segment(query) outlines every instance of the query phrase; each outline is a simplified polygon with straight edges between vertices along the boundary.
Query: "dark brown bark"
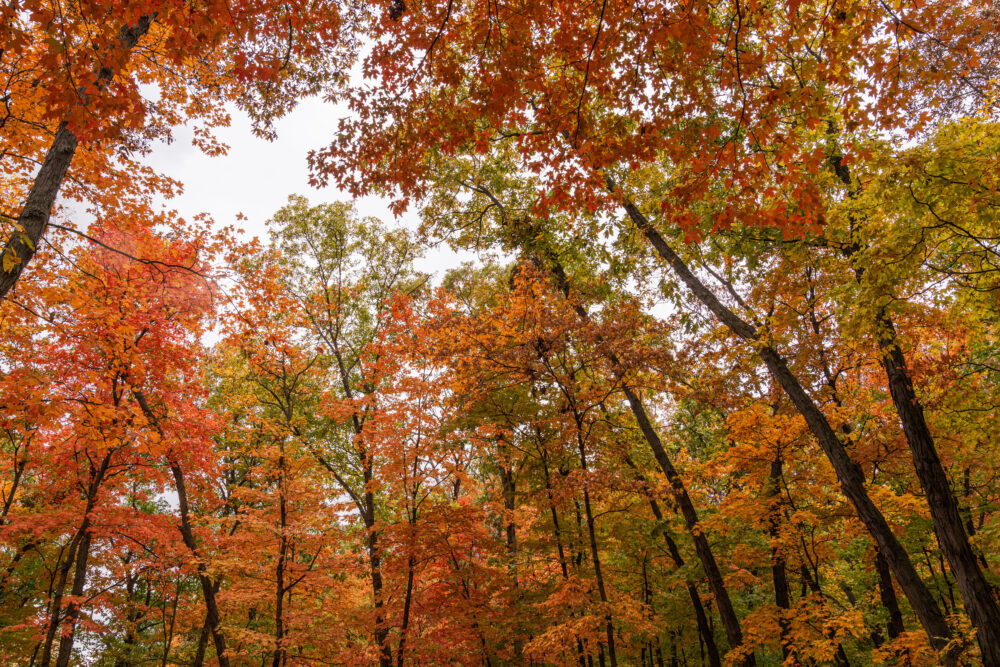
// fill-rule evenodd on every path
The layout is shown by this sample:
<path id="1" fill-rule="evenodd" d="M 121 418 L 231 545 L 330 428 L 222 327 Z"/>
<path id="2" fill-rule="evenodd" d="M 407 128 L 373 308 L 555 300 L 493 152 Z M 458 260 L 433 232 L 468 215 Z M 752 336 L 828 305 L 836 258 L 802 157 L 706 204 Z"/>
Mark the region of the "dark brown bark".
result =
<path id="1" fill-rule="evenodd" d="M 892 640 L 899 636 L 905 629 L 901 612 L 892 582 L 888 565 L 880 553 L 876 549 L 875 560 L 876 569 L 879 579 L 880 598 L 883 606 L 889 613 L 889 620 L 887 626 L 888 635 Z"/>
<path id="2" fill-rule="evenodd" d="M 180 519 L 179 529 L 184 545 L 198 558 L 197 571 L 206 608 L 206 621 L 216 649 L 216 657 L 220 667 L 229 667 L 225 638 L 220 626 L 220 619 L 216 597 L 217 588 L 213 583 L 208 573 L 207 564 L 200 556 L 190 520 L 189 505 L 183 470 L 172 454 L 168 454 L 168 462 L 175 484 L 178 500 Z M 133 387 L 132 391 L 144 415 L 153 425 L 163 439 L 164 433 L 159 418 L 151 408 L 144 395 L 140 390 Z"/>
<path id="3" fill-rule="evenodd" d="M 613 352 L 606 352 L 607 356 L 627 398 L 630 409 L 659 466 L 669 482 L 674 501 L 680 510 L 694 543 L 696 552 L 704 570 L 714 597 L 732 650 L 739 648 L 743 643 L 741 627 L 710 545 L 704 533 L 698 525 L 697 512 L 687 492 L 685 484 L 674 466 L 649 418 L 643 403 L 635 391 L 621 379 L 621 362 Z M 560 289 L 568 296 L 571 288 L 564 270 L 550 249 L 542 250 Z M 756 664 L 754 653 L 750 651 L 743 658 L 740 664 L 751 667 Z M 589 321 L 589 315 L 582 306 L 577 305 L 573 308 L 582 320 Z"/>
<path id="4" fill-rule="evenodd" d="M 288 549 L 287 524 L 287 509 L 285 493 L 285 470 L 284 447 L 283 443 L 279 443 L 280 451 L 278 462 L 279 522 L 279 547 L 276 565 L 275 606 L 275 647 L 272 657 L 272 667 L 281 667 L 285 660 L 286 650 L 283 644 L 284 638 L 284 597 L 286 592 L 285 581 L 285 568 Z"/>
<path id="5" fill-rule="evenodd" d="M 954 575 L 968 615 L 977 631 L 976 636 L 981 652 L 981 659 L 986 667 L 1000 667 L 1000 609 L 992 587 L 984 576 L 978 559 L 970 544 L 957 498 L 952 492 L 947 474 L 940 459 L 921 404 L 916 394 L 891 316 L 884 307 L 879 307 L 874 318 L 875 334 L 881 355 L 880 362 L 886 375 L 891 397 L 909 447 L 915 470 L 929 508 L 939 545 Z M 849 168 L 838 155 L 830 159 L 832 168 L 847 189 L 849 197 L 855 197 L 859 191 L 852 180 Z M 865 269 L 855 268 L 855 279 L 860 283 Z M 848 258 L 857 249 L 855 245 L 843 251 Z"/>
<path id="6" fill-rule="evenodd" d="M 17 223 L 23 231 L 12 233 L 0 255 L 0 300 L 4 297 L 14 286 L 34 254 L 47 227 L 56 197 L 74 156 L 78 143 L 77 137 L 63 121 L 58 127 L 53 140 L 17 219 Z M 119 46 L 127 53 L 149 29 L 153 16 L 143 16 L 132 26 L 124 26 L 118 36 Z M 102 89 L 113 77 L 115 71 L 103 66 L 96 74 L 97 89 Z"/>
<path id="7" fill-rule="evenodd" d="M 599 596 L 606 610 L 609 609 L 609 602 L 603 575 L 596 537 L 596 529 L 594 516 L 592 510 L 589 492 L 585 485 L 583 492 L 584 505 L 591 555 Z M 611 667 L 617 667 L 617 659 L 613 623 L 609 610 L 605 617 L 606 639 Z M 578 446 L 582 470 L 586 472 L 588 468 L 583 437 L 579 434 L 582 427 L 578 419 L 577 424 L 577 434 Z M 603 647 L 600 660 L 603 664 Z"/>
<path id="8" fill-rule="evenodd" d="M 977 631 L 976 635 L 985 667 L 1000 667 L 1000 609 L 991 586 L 984 575 L 967 536 L 958 501 L 952 492 L 946 471 L 940 459 L 921 404 L 915 393 L 903 353 L 898 343 L 894 326 L 889 316 L 883 309 L 878 312 L 878 343 L 882 355 L 881 362 L 888 381 L 890 393 L 910 449 L 915 470 L 928 504 L 941 551 L 947 560 L 960 592 L 968 615 Z"/>
<path id="9" fill-rule="evenodd" d="M 687 578 L 686 586 L 695 614 L 697 626 L 701 640 L 707 653 L 708 663 L 711 667 L 721 667 L 720 654 L 699 593 L 694 582 Z M 633 470 L 637 480 L 643 483 L 642 487 L 654 516 L 661 523 L 665 518 L 662 510 L 652 494 L 647 480 L 631 460 L 627 458 L 626 462 Z M 669 534 L 664 532 L 663 537 L 676 570 L 681 570 L 685 563 L 675 542 Z"/>
<path id="10" fill-rule="evenodd" d="M 633 222 L 694 296 L 713 313 L 719 321 L 740 338 L 755 345 L 757 353 L 772 377 L 782 388 L 804 420 L 832 465 L 844 494 L 853 505 L 857 514 L 878 546 L 936 650 L 941 651 L 947 647 L 951 633 L 945 617 L 885 519 L 868 494 L 863 473 L 849 455 L 823 413 L 808 395 L 777 350 L 759 336 L 755 328 L 732 312 L 697 278 L 633 203 L 626 201 L 625 208 Z M 954 663 L 954 658 L 947 654 L 943 659 Z"/>
<path id="11" fill-rule="evenodd" d="M 771 555 L 771 571 L 776 605 L 784 613 L 790 609 L 791 598 L 787 576 L 785 558 L 776 544 L 779 538 L 780 527 L 778 518 L 781 514 L 776 507 L 772 507 L 768 527 L 768 534 L 771 541 L 770 551 Z M 779 496 L 780 482 L 782 471 L 783 461 L 780 455 L 772 460 L 769 477 L 769 487 L 766 495 L 775 502 Z M 780 623 L 781 632 L 780 643 L 783 659 L 787 660 L 791 652 L 789 646 L 787 617 L 782 616 Z"/>
<path id="12" fill-rule="evenodd" d="M 719 611 L 731 650 L 735 650 L 742 646 L 743 641 L 741 628 L 712 549 L 703 531 L 698 525 L 698 515 L 679 473 L 673 465 L 638 396 L 632 389 L 626 386 L 624 390 L 634 416 L 662 471 L 668 480 L 674 498 L 692 538 L 696 552 L 704 570 Z M 755 664 L 754 652 L 750 652 L 742 659 L 742 664 L 749 666 Z"/>

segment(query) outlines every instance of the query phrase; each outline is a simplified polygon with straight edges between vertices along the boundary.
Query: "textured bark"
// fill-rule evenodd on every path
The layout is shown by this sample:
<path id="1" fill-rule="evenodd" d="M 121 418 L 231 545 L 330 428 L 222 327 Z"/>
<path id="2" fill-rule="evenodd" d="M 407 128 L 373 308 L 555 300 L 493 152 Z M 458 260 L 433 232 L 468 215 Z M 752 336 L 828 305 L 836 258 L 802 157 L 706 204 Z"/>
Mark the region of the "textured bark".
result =
<path id="1" fill-rule="evenodd" d="M 879 577 L 880 598 L 883 606 L 889 613 L 889 620 L 887 626 L 888 635 L 892 640 L 899 636 L 905 629 L 901 612 L 892 582 L 888 565 L 880 552 L 876 551 L 875 560 L 876 571 Z"/>
<path id="2" fill-rule="evenodd" d="M 743 641 L 741 628 L 722 575 L 707 538 L 698 523 L 698 514 L 679 474 L 674 466 L 649 418 L 647 413 L 637 394 L 629 387 L 624 388 L 631 410 L 639 425 L 641 430 L 670 486 L 674 498 L 692 538 L 698 556 L 719 610 L 731 649 L 736 650 L 742 645 Z M 741 664 L 748 666 L 755 664 L 755 658 L 752 652 L 742 658 Z"/>
<path id="3" fill-rule="evenodd" d="M 768 534 L 772 543 L 770 548 L 772 581 L 775 595 L 775 603 L 782 612 L 787 612 L 791 605 L 791 598 L 784 557 L 775 545 L 779 537 L 779 526 L 777 508 L 772 508 L 771 516 L 768 526 Z M 771 464 L 767 494 L 769 498 L 774 499 L 778 497 L 783 464 L 783 459 L 779 456 L 773 460 Z M 788 635 L 788 620 L 783 616 L 780 620 L 781 635 L 780 642 L 783 659 L 787 660 L 790 654 Z"/>
<path id="4" fill-rule="evenodd" d="M 35 253 L 47 227 L 56 197 L 74 156 L 78 143 L 77 137 L 63 121 L 58 127 L 52 142 L 17 219 L 17 223 L 23 231 L 12 233 L 0 255 L 0 298 L 4 297 L 14 286 Z M 142 16 L 134 26 L 123 27 L 118 36 L 119 45 L 127 54 L 149 30 L 153 16 Z M 97 88 L 102 89 L 112 78 L 115 71 L 103 66 L 96 74 Z"/>
<path id="5" fill-rule="evenodd" d="M 947 474 L 940 459 L 920 402 L 916 395 L 892 321 L 883 309 L 877 314 L 878 342 L 882 355 L 881 362 L 888 381 L 890 393 L 910 449 L 915 470 L 928 504 L 940 547 L 954 575 L 968 615 L 977 631 L 976 635 L 985 667 L 1000 667 L 1000 609 L 991 586 L 985 577 L 966 533 L 958 501 L 952 492 Z"/>
<path id="6" fill-rule="evenodd" d="M 909 447 L 915 470 L 929 508 L 939 545 L 954 575 L 968 615 L 977 631 L 976 636 L 981 652 L 981 658 L 985 667 L 1000 667 L 1000 609 L 992 587 L 983 574 L 979 560 L 970 544 L 957 498 L 952 491 L 948 477 L 939 456 L 921 404 L 916 394 L 892 319 L 883 306 L 877 310 L 873 323 L 881 356 L 880 362 L 886 375 L 891 397 Z M 852 180 L 849 168 L 838 155 L 831 159 L 831 166 L 848 191 L 848 197 L 856 197 L 859 191 Z M 861 281 L 865 269 L 857 268 L 855 272 L 856 281 Z M 856 246 L 843 251 L 849 257 L 856 250 Z"/>
<path id="7" fill-rule="evenodd" d="M 772 377 L 782 388 L 804 420 L 832 465 L 844 494 L 853 505 L 857 514 L 884 555 L 889 566 L 935 649 L 942 652 L 949 643 L 950 629 L 937 603 L 919 576 L 908 555 L 869 496 L 861 469 L 851 458 L 825 416 L 804 389 L 776 349 L 760 338 L 754 327 L 739 317 L 721 302 L 687 266 L 632 202 L 626 202 L 625 208 L 632 221 L 693 295 L 715 315 L 718 320 L 737 336 L 755 345 L 758 354 Z M 943 658 L 949 664 L 955 662 L 952 656 L 946 654 Z"/>

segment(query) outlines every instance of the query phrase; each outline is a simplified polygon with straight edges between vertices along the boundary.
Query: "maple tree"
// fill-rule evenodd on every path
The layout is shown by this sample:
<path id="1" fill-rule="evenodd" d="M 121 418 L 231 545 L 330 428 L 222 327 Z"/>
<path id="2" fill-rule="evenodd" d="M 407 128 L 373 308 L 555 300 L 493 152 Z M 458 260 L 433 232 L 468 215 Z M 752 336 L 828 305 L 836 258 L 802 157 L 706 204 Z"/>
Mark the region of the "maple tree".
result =
<path id="1" fill-rule="evenodd" d="M 857 0 L 510 2 L 428 1 L 6 3 L 0 10 L 0 216 L 0 660 L 27 665 L 579 665 L 1000 665 L 998 401 L 999 11 L 987 2 Z M 312 179 L 417 209 L 419 230 L 361 215 L 353 202 L 315 203 L 295 194 L 268 221 L 268 239 L 246 241 L 204 216 L 190 224 L 158 203 L 184 187 L 144 165 L 158 142 L 191 123 L 196 147 L 212 156 L 226 149 L 213 135 L 236 105 L 264 139 L 300 98 L 316 93 L 348 106 L 335 137 L 317 137 Z M 437 243 L 476 253 L 476 261 L 433 274 L 422 271 Z"/>

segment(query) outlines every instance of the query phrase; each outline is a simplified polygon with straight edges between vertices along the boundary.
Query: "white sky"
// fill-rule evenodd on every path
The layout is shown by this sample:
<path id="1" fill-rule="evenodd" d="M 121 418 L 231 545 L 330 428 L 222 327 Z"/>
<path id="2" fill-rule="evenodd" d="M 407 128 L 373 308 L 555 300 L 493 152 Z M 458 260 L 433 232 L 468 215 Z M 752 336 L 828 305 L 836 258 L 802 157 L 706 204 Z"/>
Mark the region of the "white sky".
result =
<path id="1" fill-rule="evenodd" d="M 216 136 L 230 148 L 227 155 L 209 158 L 191 144 L 191 133 L 184 128 L 176 128 L 174 143 L 155 145 L 146 162 L 158 171 L 183 183 L 183 194 L 165 203 L 188 219 L 201 212 L 209 213 L 219 225 L 233 224 L 245 230 L 248 235 L 267 239 L 266 221 L 286 202 L 290 194 L 303 194 L 313 203 L 350 200 L 350 196 L 331 186 L 320 189 L 309 187 L 307 157 L 308 151 L 328 145 L 336 130 L 337 120 L 344 112 L 343 108 L 313 97 L 302 101 L 291 113 L 276 124 L 277 139 L 271 142 L 255 137 L 251 132 L 249 118 L 232 108 L 232 126 L 216 130 Z M 387 201 L 373 196 L 354 201 L 360 214 L 374 216 L 393 224 L 404 224 L 412 229 L 417 226 L 417 214 L 412 209 L 398 219 L 388 211 Z M 441 277 L 444 271 L 472 258 L 471 254 L 457 254 L 445 247 L 430 250 L 417 268 Z M 248 219 L 236 220 L 237 213 L 243 213 Z"/>

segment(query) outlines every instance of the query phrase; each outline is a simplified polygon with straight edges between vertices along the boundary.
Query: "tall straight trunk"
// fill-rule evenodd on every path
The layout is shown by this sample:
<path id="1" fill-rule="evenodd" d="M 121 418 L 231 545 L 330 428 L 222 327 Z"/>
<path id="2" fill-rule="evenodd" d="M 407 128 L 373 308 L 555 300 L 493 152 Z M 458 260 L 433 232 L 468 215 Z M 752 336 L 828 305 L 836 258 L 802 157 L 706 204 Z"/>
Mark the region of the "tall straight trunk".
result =
<path id="1" fill-rule="evenodd" d="M 367 534 L 366 545 L 370 571 L 375 615 L 374 622 L 374 637 L 379 653 L 379 667 L 392 667 L 392 652 L 388 642 L 388 630 L 384 614 L 383 585 L 381 569 L 381 555 L 379 551 L 378 540 L 379 536 L 376 524 L 374 491 L 372 490 L 373 470 L 370 458 L 366 455 L 362 454 L 363 475 L 365 484 L 363 518 Z"/>
<path id="2" fill-rule="evenodd" d="M 706 612 L 696 585 L 690 578 L 686 578 L 686 586 L 695 616 L 701 642 L 705 647 L 710 667 L 721 667 L 721 661 L 720 656 L 713 632 L 709 624 Z M 626 458 L 626 464 L 631 467 L 637 480 L 642 483 L 642 487 L 654 516 L 660 523 L 665 520 L 664 514 L 658 503 L 653 496 L 648 481 L 630 458 Z M 681 571 L 685 563 L 675 542 L 669 534 L 664 532 L 663 537 L 676 570 Z"/>
<path id="3" fill-rule="evenodd" d="M 505 537 L 505 545 L 507 552 L 507 570 L 518 599 L 520 601 L 520 592 L 517 533 L 514 515 L 516 504 L 517 481 L 515 468 L 505 461 L 501 460 L 499 471 L 504 508 L 506 516 L 504 523 Z M 519 664 L 523 662 L 524 639 L 519 634 L 513 641 L 515 660 Z M 497 446 L 501 448 L 501 459 L 505 459 L 509 453 L 501 438 Z"/>
<path id="4" fill-rule="evenodd" d="M 947 474 L 940 459 L 921 404 L 917 396 L 891 319 L 885 310 L 880 309 L 877 315 L 878 343 L 882 354 L 881 363 L 885 371 L 892 399 L 910 449 L 915 470 L 928 505 L 940 547 L 954 576 L 968 615 L 974 625 L 983 663 L 986 667 L 1000 667 L 1000 607 L 997 603 L 992 586 L 985 577 L 966 533 L 958 501 L 952 492 Z"/>
<path id="5" fill-rule="evenodd" d="M 288 548 L 287 525 L 287 507 L 285 493 L 285 470 L 284 443 L 281 441 L 278 464 L 279 520 L 279 536 L 278 555 L 275 570 L 276 579 L 275 592 L 275 609 L 274 613 L 275 629 L 275 647 L 272 657 L 272 667 L 281 667 L 285 660 L 286 650 L 283 644 L 285 631 L 284 625 L 285 568 Z"/>
<path id="6" fill-rule="evenodd" d="M 56 197 L 71 163 L 78 145 L 77 138 L 65 121 L 59 125 L 39 171 L 36 176 L 17 220 L 18 226 L 24 231 L 13 233 L 0 254 L 0 300 L 12 289 L 34 254 L 47 227 Z M 130 52 L 150 27 L 153 17 L 147 14 L 139 18 L 135 25 L 123 27 L 118 36 L 119 47 L 126 53 Z M 113 79 L 114 71 L 105 65 L 96 72 L 96 85 L 98 90 L 102 89 Z"/>
<path id="7" fill-rule="evenodd" d="M 417 501 L 419 490 L 419 484 L 414 482 L 412 490 L 409 494 L 409 506 L 407 510 L 407 516 L 410 532 L 410 542 L 409 546 L 410 552 L 407 559 L 407 582 L 404 597 L 404 602 L 396 660 L 398 667 L 403 667 L 413 599 L 416 559 L 413 549 L 413 540 L 415 539 L 418 514 Z M 417 474 L 417 458 L 414 458 L 413 473 L 415 479 Z"/>
<path id="8" fill-rule="evenodd" d="M 548 461 L 541 444 L 540 431 L 536 427 L 536 433 L 539 438 L 539 452 L 543 470 L 545 487 L 553 526 L 553 530 L 557 548 L 557 553 L 564 582 L 569 580 L 568 564 L 562 539 L 562 533 L 552 485 Z M 581 665 L 585 665 L 585 659 L 582 641 L 577 635 L 576 642 L 578 660 Z"/>
<path id="9" fill-rule="evenodd" d="M 416 562 L 415 558 L 412 554 L 408 557 L 407 566 L 407 580 L 404 598 L 404 605 L 400 630 L 400 637 L 397 650 L 396 662 L 398 667 L 403 667 L 406 645 L 407 636 L 409 625 L 413 594 L 415 568 Z"/>
<path id="10" fill-rule="evenodd" d="M 615 644 L 613 621 L 610 612 L 609 601 L 603 576 L 596 537 L 595 521 L 590 500 L 589 490 L 584 486 L 583 498 L 591 555 L 599 596 L 605 609 L 605 625 L 608 651 L 611 667 L 617 667 L 617 660 Z M 584 442 L 580 432 L 581 424 L 577 419 L 577 437 L 581 468 L 585 473 L 588 469 Z M 603 664 L 603 648 L 600 658 Z"/>
<path id="11" fill-rule="evenodd" d="M 626 201 L 625 208 L 634 224 L 694 296 L 713 313 L 722 324 L 739 337 L 755 346 L 758 355 L 774 380 L 784 391 L 803 418 L 833 467 L 843 492 L 879 548 L 927 634 L 932 647 L 940 652 L 948 648 L 951 631 L 939 607 L 887 522 L 868 494 L 863 474 L 859 466 L 852 460 L 823 413 L 806 392 L 796 377 L 790 370 L 787 362 L 770 343 L 762 339 L 754 328 L 722 303 L 691 271 L 633 203 Z M 948 664 L 954 664 L 955 658 L 949 652 L 941 658 Z"/>
<path id="12" fill-rule="evenodd" d="M 715 600 L 732 650 L 740 650 L 743 644 L 742 631 L 723 578 L 706 535 L 699 525 L 698 515 L 679 473 L 673 465 L 637 394 L 629 386 L 624 386 L 625 393 L 634 416 L 639 424 L 641 430 L 670 486 L 674 499 L 680 510 L 693 542 Z M 741 664 L 748 667 L 755 664 L 755 654 L 751 651 L 742 657 Z"/>
<path id="13" fill-rule="evenodd" d="M 779 622 L 781 635 L 780 643 L 783 659 L 787 660 L 790 655 L 788 632 L 788 618 L 784 615 L 790 608 L 791 598 L 787 576 L 785 559 L 777 545 L 780 528 L 776 508 L 772 506 L 768 523 L 768 534 L 770 539 L 771 569 L 776 606 L 781 610 L 782 616 Z M 779 454 L 772 460 L 769 475 L 769 487 L 766 495 L 776 503 L 780 493 L 780 483 L 783 461 Z"/>
<path id="14" fill-rule="evenodd" d="M 674 466 L 657 433 L 639 396 L 621 377 L 622 364 L 614 353 L 606 352 L 607 356 L 627 398 L 630 409 L 661 470 L 669 482 L 671 493 L 680 510 L 692 539 L 719 611 L 731 650 L 742 650 L 743 639 L 741 627 L 719 567 L 707 538 L 698 523 L 698 515 L 682 478 Z M 554 277 L 560 289 L 568 297 L 570 293 L 570 286 L 564 269 L 550 248 L 542 248 L 544 258 L 549 264 Z M 739 663 L 745 667 L 752 667 L 757 663 L 752 649 L 744 655 Z M 575 305 L 574 310 L 583 321 L 589 321 L 589 315 L 581 305 Z"/>

